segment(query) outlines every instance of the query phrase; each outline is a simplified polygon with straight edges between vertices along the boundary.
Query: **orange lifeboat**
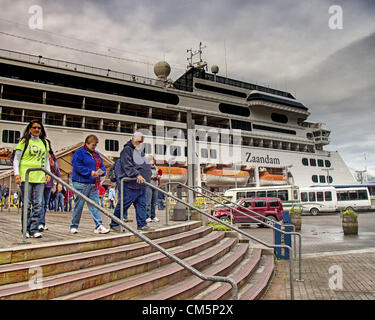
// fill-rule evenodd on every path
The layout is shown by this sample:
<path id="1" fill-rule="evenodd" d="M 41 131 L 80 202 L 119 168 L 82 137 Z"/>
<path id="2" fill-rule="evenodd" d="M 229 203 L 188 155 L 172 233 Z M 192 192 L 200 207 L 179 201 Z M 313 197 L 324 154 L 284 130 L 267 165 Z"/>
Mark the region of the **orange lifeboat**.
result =
<path id="1" fill-rule="evenodd" d="M 268 172 L 264 172 L 260 174 L 260 178 L 259 181 L 261 186 L 283 185 L 285 184 L 287 184 L 287 180 L 283 175 L 277 174 L 271 174 Z"/>
<path id="2" fill-rule="evenodd" d="M 187 182 L 188 175 L 187 177 L 188 170 L 186 168 L 178 167 L 161 166 L 157 166 L 160 171 L 161 171 L 162 175 L 160 179 L 160 185 L 164 185 L 169 182 L 169 180 L 172 182 L 179 182 L 184 184 L 188 183 Z"/>
<path id="3" fill-rule="evenodd" d="M 212 187 L 227 186 L 233 186 L 237 184 L 237 186 L 246 186 L 248 182 L 250 176 L 249 172 L 240 170 L 236 171 L 232 169 L 225 169 L 209 168 L 202 177 L 202 181 L 205 182 L 206 186 Z"/>

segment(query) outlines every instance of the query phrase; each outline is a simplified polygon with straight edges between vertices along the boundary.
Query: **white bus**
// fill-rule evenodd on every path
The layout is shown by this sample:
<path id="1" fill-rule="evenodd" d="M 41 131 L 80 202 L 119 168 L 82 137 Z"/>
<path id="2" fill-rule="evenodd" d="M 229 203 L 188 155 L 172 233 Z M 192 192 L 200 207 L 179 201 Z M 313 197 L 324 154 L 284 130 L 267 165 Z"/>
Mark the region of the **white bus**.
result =
<path id="1" fill-rule="evenodd" d="M 324 187 L 317 187 L 300 188 L 300 196 L 303 212 L 312 214 L 313 215 L 317 215 L 321 212 L 334 212 L 348 209 L 359 210 L 367 210 L 371 208 L 371 201 L 369 192 L 366 187 L 350 187 L 346 188 Z"/>
<path id="2" fill-rule="evenodd" d="M 235 202 L 240 199 L 245 198 L 252 198 L 271 197 L 278 198 L 282 201 L 283 207 L 286 210 L 290 209 L 293 206 L 299 207 L 301 203 L 299 197 L 299 187 L 292 185 L 285 185 L 283 186 L 275 186 L 253 187 L 235 188 L 226 190 L 224 194 L 230 201 Z"/>

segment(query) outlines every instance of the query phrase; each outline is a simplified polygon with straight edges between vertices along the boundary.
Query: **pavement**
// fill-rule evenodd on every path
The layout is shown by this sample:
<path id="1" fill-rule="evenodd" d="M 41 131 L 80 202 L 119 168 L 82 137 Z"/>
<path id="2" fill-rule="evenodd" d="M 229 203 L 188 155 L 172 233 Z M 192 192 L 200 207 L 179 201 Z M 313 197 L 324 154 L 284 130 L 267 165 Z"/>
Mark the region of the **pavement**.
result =
<path id="1" fill-rule="evenodd" d="M 341 226 L 341 219 L 337 214 L 324 215 L 315 217 L 311 216 L 302 216 L 302 256 L 301 281 L 297 281 L 298 275 L 298 261 L 294 260 L 294 300 L 375 300 L 375 212 L 360 213 L 359 220 L 359 231 L 357 236 L 344 236 Z M 263 297 L 264 300 L 290 300 L 289 260 L 277 260 L 275 266 L 275 273 L 268 290 Z M 263 235 L 263 239 L 268 241 L 273 235 L 273 230 L 267 230 Z M 255 229 L 247 231 L 253 233 L 261 233 Z"/>

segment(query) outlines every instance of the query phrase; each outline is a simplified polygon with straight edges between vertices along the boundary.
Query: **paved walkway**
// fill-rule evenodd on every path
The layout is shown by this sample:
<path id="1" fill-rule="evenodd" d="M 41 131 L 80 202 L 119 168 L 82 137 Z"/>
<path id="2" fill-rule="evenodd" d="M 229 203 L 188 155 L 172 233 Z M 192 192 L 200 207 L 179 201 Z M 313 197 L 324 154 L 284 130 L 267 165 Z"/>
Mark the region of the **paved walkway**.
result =
<path id="1" fill-rule="evenodd" d="M 368 249 L 308 254 L 303 255 L 302 272 L 302 282 L 294 281 L 294 290 L 295 300 L 375 300 L 375 248 Z M 263 298 L 265 300 L 283 300 L 290 299 L 289 266 L 289 261 L 281 260 L 276 262 L 276 271 L 271 284 L 267 292 Z M 295 280 L 298 276 L 298 263 L 294 262 Z"/>

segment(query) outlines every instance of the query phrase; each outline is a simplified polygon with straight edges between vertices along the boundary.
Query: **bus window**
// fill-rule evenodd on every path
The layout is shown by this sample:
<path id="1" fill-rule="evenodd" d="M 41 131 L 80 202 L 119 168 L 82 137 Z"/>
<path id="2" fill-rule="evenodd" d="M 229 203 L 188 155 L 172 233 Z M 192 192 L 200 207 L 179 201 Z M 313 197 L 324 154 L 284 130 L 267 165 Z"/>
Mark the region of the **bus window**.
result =
<path id="1" fill-rule="evenodd" d="M 247 198 L 255 198 L 256 196 L 255 192 L 247 192 L 246 195 Z"/>
<path id="2" fill-rule="evenodd" d="M 298 191 L 297 190 L 293 190 L 293 195 L 294 199 L 293 197 L 294 200 L 298 200 Z"/>
<path id="3" fill-rule="evenodd" d="M 309 201 L 316 201 L 316 196 L 315 192 L 309 192 Z"/>
<path id="4" fill-rule="evenodd" d="M 358 192 L 358 196 L 359 200 L 368 200 L 368 195 L 366 190 L 359 190 Z"/>
<path id="5" fill-rule="evenodd" d="M 349 200 L 348 192 L 342 191 L 344 192 L 337 192 L 337 200 L 340 201 L 345 201 Z"/>
<path id="6" fill-rule="evenodd" d="M 278 190 L 278 195 L 277 197 L 282 201 L 288 201 L 288 191 L 286 190 Z"/>
<path id="7" fill-rule="evenodd" d="M 350 191 L 349 194 L 349 199 L 352 200 L 358 200 L 358 196 L 357 191 Z"/>
<path id="8" fill-rule="evenodd" d="M 237 192 L 237 200 L 240 199 L 245 198 L 246 197 L 246 193 L 244 192 Z"/>
<path id="9" fill-rule="evenodd" d="M 267 191 L 267 197 L 275 197 L 276 199 L 277 195 L 277 191 L 275 190 L 271 191 Z"/>
<path id="10" fill-rule="evenodd" d="M 331 191 L 326 191 L 325 194 L 325 201 L 332 201 L 332 195 Z"/>
<path id="11" fill-rule="evenodd" d="M 308 197 L 307 192 L 301 192 L 301 201 L 304 202 L 308 202 Z"/>
<path id="12" fill-rule="evenodd" d="M 266 197 L 266 193 L 267 195 L 266 191 L 259 191 L 255 194 L 257 194 L 257 197 Z"/>
<path id="13" fill-rule="evenodd" d="M 324 201 L 323 192 L 317 192 L 317 201 L 323 202 Z"/>
<path id="14" fill-rule="evenodd" d="M 258 201 L 254 201 L 254 207 L 258 208 L 262 207 L 266 207 L 266 201 L 264 200 L 256 200 Z"/>

